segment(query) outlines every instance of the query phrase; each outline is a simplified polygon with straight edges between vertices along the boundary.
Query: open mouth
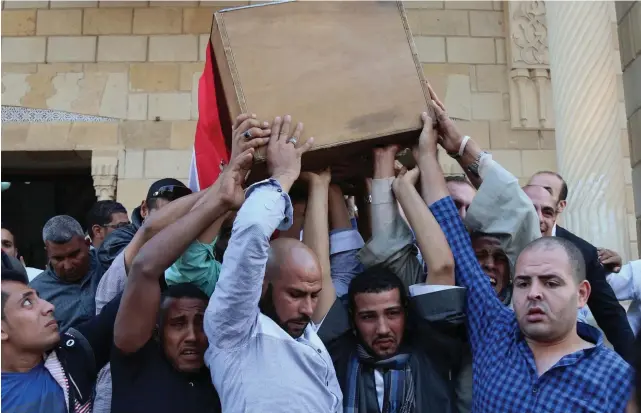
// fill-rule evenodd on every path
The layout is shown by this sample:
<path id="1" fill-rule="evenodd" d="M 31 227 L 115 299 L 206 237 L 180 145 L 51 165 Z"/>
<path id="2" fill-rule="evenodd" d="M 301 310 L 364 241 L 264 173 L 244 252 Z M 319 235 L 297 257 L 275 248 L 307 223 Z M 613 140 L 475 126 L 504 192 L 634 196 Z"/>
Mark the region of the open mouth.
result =
<path id="1" fill-rule="evenodd" d="M 185 357 L 186 358 L 194 358 L 192 359 L 198 358 L 202 356 L 202 352 L 198 351 L 194 349 L 186 349 L 181 352 L 181 356 Z"/>
<path id="2" fill-rule="evenodd" d="M 497 280 L 494 276 L 490 275 L 488 275 L 489 280 L 491 285 L 493 286 L 491 287 L 495 287 L 497 284 Z"/>

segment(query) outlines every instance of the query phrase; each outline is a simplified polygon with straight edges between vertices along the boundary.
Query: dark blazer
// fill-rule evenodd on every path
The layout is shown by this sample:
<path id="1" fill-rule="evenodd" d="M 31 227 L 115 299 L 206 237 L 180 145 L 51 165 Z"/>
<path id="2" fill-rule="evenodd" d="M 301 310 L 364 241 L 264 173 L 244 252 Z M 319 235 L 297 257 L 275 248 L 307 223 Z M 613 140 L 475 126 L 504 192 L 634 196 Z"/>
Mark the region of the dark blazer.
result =
<path id="1" fill-rule="evenodd" d="M 592 288 L 588 301 L 588 305 L 596 321 L 608 340 L 614 347 L 615 351 L 625 359 L 628 360 L 634 340 L 634 335 L 628 322 L 625 311 L 616 298 L 615 294 L 606 279 L 607 271 L 599 261 L 596 247 L 565 229 L 557 225 L 556 235 L 573 243 L 583 254 L 586 266 L 586 277 Z"/>

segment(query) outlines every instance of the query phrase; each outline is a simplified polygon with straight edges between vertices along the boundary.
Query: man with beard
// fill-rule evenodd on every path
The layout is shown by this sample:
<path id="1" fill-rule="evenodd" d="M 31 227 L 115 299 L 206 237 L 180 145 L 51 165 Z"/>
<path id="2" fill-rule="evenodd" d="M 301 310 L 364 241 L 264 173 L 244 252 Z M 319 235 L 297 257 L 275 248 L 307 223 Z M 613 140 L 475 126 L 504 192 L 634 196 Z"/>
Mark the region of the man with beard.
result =
<path id="1" fill-rule="evenodd" d="M 296 239 L 276 239 L 270 247 L 269 241 L 274 231 L 288 229 L 292 222 L 292 207 L 288 193 L 301 172 L 301 155 L 310 148 L 313 142 L 311 138 L 304 144 L 299 142 L 303 124 L 298 124 L 292 136 L 290 130 L 291 116 L 274 118 L 267 148 L 267 165 L 272 178 L 250 186 L 246 192 L 246 199 L 235 220 L 232 235 L 227 247 L 219 279 L 208 306 L 204 322 L 209 344 L 205 357 L 214 384 L 220 394 L 223 412 L 342 412 L 342 396 L 330 357 L 310 322 L 316 309 L 321 288 L 332 287 L 321 283 L 321 269 L 318 259 L 310 249 Z"/>

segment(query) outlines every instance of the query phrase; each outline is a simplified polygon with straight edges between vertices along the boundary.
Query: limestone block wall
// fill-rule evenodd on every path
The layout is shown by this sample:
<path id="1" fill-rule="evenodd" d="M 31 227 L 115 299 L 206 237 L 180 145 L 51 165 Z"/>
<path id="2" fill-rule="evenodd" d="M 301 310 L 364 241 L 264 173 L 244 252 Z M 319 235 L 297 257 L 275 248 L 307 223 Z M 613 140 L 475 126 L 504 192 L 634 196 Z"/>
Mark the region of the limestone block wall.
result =
<path id="1" fill-rule="evenodd" d="M 641 1 L 623 1 L 616 3 L 621 62 L 623 70 L 623 82 L 625 93 L 625 105 L 631 156 L 632 176 L 634 191 L 634 197 L 636 224 L 636 231 L 630 231 L 638 233 L 641 229 Z"/>
<path id="2" fill-rule="evenodd" d="M 31 150 L 88 148 L 115 154 L 118 166 L 116 198 L 131 209 L 139 203 L 151 181 L 166 176 L 187 180 L 196 121 L 198 117 L 197 84 L 202 69 L 213 13 L 218 9 L 255 2 L 183 1 L 4 1 L 2 7 L 2 104 L 102 116 L 121 120 L 112 125 L 82 124 L 2 124 L 2 150 Z M 523 45 L 510 28 L 522 23 L 506 1 L 407 1 L 405 5 L 424 73 L 454 117 L 459 118 L 462 129 L 494 154 L 494 158 L 523 181 L 540 169 L 556 170 L 555 138 L 552 120 L 538 126 L 537 119 L 529 119 L 525 127 L 515 127 L 515 101 L 537 106 L 536 95 L 516 96 L 511 51 L 518 43 L 523 48 L 546 48 L 544 20 L 536 34 L 543 33 L 538 45 Z M 626 197 L 631 226 L 635 228 L 631 167 L 627 174 L 628 192 Z M 549 75 L 540 70 L 533 73 L 531 83 L 543 79 L 549 94 Z M 446 173 L 460 173 L 458 165 L 443 156 Z M 622 138 L 628 156 L 626 121 L 622 115 Z M 632 250 L 637 251 L 636 235 L 631 235 Z M 519 2 L 532 6 L 543 2 Z M 613 29 L 616 33 L 616 19 L 613 11 Z"/>

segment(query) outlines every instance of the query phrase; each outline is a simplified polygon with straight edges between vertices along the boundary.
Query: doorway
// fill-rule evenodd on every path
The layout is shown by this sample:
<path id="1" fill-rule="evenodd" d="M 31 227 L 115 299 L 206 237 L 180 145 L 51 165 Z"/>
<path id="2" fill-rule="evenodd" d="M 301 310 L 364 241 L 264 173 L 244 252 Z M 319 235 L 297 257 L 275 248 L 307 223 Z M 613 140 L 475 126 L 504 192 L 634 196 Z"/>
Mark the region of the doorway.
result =
<path id="1" fill-rule="evenodd" d="M 76 219 L 85 228 L 86 215 L 96 199 L 91 172 L 91 151 L 14 151 L 1 153 L 1 181 L 11 183 L 11 187 L 1 194 L 2 226 L 11 230 L 14 235 L 19 254 L 23 256 L 27 266 L 44 269 L 47 263 L 47 259 L 42 238 L 42 229 L 47 220 L 56 215 L 69 215 Z"/>

